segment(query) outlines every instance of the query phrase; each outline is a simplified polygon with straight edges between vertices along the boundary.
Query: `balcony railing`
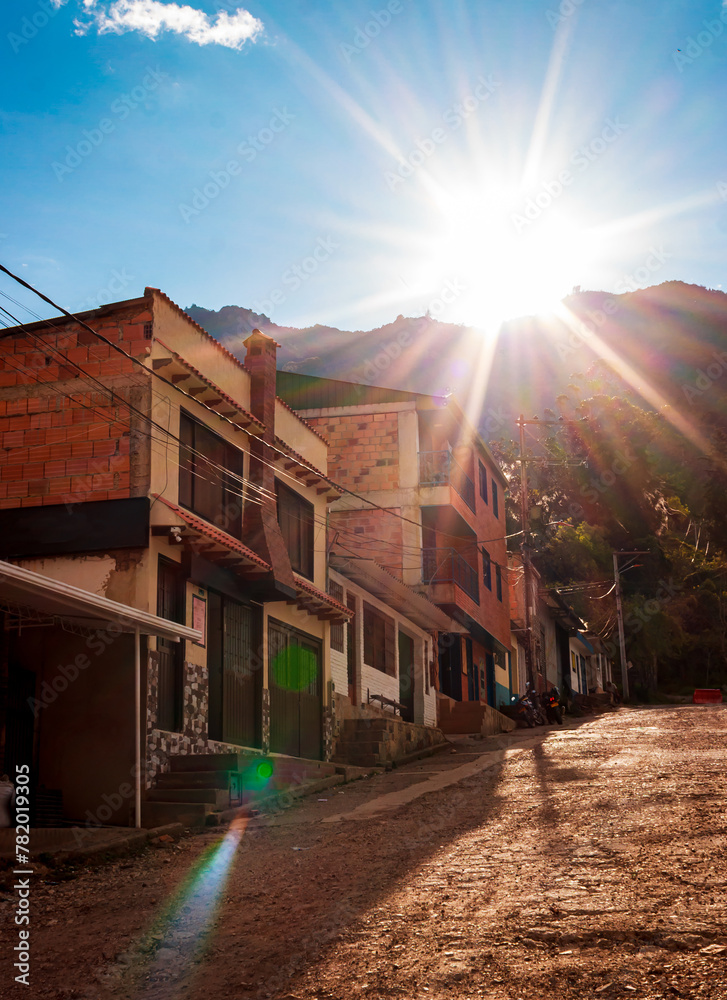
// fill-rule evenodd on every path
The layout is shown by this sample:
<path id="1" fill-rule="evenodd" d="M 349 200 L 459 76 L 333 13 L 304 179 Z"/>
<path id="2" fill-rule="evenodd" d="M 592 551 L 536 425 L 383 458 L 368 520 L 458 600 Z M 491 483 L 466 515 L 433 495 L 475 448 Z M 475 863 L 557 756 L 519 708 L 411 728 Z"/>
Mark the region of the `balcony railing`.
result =
<path id="1" fill-rule="evenodd" d="M 423 548 L 423 578 L 426 583 L 454 583 L 475 601 L 479 604 L 478 573 L 454 548 Z"/>
<path id="2" fill-rule="evenodd" d="M 475 488 L 473 482 L 458 463 L 450 451 L 419 452 L 419 473 L 421 486 L 451 485 L 462 498 L 471 511 L 475 512 Z"/>

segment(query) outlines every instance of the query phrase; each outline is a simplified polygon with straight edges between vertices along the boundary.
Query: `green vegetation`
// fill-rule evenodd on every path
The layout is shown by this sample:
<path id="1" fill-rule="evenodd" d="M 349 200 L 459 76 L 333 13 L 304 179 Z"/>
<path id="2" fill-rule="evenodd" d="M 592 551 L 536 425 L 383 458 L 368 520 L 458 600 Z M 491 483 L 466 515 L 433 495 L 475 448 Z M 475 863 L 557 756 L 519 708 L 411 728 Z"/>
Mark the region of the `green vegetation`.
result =
<path id="1" fill-rule="evenodd" d="M 578 587 L 567 597 L 577 612 L 606 641 L 615 662 L 619 662 L 612 556 L 614 550 L 647 552 L 622 577 L 627 658 L 633 665 L 633 695 L 651 701 L 657 689 L 678 694 L 698 687 L 715 687 L 727 684 L 727 472 L 725 431 L 714 421 L 687 426 L 669 408 L 649 409 L 610 368 L 598 362 L 586 376 L 575 376 L 557 400 L 557 410 L 546 411 L 545 419 L 562 423 L 527 426 L 528 506 L 531 513 L 531 554 L 546 586 Z M 504 439 L 496 448 L 512 482 L 507 504 L 509 534 L 520 529 L 520 484 L 519 445 Z"/>

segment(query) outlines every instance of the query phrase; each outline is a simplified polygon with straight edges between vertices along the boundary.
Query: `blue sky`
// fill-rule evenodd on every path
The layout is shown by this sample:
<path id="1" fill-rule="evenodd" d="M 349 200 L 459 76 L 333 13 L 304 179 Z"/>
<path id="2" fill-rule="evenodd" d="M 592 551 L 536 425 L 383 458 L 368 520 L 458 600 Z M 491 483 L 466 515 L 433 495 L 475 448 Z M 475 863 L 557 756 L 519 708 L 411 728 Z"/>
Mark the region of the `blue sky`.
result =
<path id="1" fill-rule="evenodd" d="M 366 330 L 406 313 L 493 327 L 503 318 L 546 308 L 574 286 L 620 291 L 674 279 L 727 288 L 727 162 L 725 152 L 727 89 L 727 11 L 720 2 L 556 0 L 487 2 L 400 0 L 337 3 L 294 0 L 239 4 L 234 0 L 180 4 L 143 0 L 26 0 L 2 6 L 0 38 L 2 181 L 0 188 L 0 261 L 73 311 L 140 294 L 146 284 L 160 287 L 181 305 L 247 305 L 286 325 L 324 324 Z M 0 287 L 46 316 L 49 310 L 3 276 Z"/>

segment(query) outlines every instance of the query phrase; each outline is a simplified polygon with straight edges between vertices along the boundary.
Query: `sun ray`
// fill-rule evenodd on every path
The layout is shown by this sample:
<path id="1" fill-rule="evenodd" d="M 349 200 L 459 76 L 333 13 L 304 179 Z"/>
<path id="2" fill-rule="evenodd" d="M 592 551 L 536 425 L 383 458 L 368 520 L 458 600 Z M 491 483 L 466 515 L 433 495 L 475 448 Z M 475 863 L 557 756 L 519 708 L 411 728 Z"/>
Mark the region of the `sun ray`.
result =
<path id="1" fill-rule="evenodd" d="M 603 340 L 594 329 L 587 326 L 562 302 L 556 314 L 573 334 L 584 339 L 591 346 L 595 353 L 608 362 L 613 368 L 653 409 L 661 414 L 672 426 L 705 455 L 716 459 L 722 468 L 727 469 L 727 461 L 714 455 L 714 451 L 708 439 L 671 403 L 652 385 L 644 374 L 639 372 Z"/>
<path id="2" fill-rule="evenodd" d="M 544 150 L 547 142 L 548 130 L 555 102 L 556 94 L 564 64 L 569 40 L 574 24 L 574 18 L 567 18 L 560 24 L 556 33 L 537 112 L 529 149 L 526 159 L 521 184 L 523 190 L 528 191 L 538 180 Z"/>

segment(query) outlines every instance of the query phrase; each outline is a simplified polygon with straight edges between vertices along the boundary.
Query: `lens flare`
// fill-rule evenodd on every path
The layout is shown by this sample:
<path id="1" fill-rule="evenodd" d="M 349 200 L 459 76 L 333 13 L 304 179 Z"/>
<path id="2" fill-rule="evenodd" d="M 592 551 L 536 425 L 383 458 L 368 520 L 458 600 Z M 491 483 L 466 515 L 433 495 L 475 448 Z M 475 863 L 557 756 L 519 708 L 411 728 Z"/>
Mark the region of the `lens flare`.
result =
<path id="1" fill-rule="evenodd" d="M 318 672 L 318 663 L 316 655 L 310 650 L 297 645 L 290 645 L 277 654 L 272 663 L 272 671 L 275 683 L 278 687 L 291 691 L 302 691 L 306 689 L 316 680 Z"/>

